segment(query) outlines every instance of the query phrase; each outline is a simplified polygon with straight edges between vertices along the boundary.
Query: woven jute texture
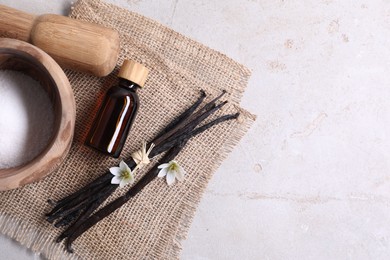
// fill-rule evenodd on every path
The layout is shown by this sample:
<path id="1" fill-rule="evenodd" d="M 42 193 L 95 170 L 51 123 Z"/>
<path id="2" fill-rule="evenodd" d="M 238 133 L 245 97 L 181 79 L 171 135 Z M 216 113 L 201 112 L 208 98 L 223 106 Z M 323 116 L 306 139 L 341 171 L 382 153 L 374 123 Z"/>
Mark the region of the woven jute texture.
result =
<path id="1" fill-rule="evenodd" d="M 97 0 L 80 0 L 73 7 L 70 16 L 77 19 L 93 22 L 116 29 L 121 33 L 121 52 L 117 67 L 111 75 L 105 78 L 98 78 L 73 71 L 66 71 L 74 91 L 77 107 L 77 115 L 74 141 L 69 154 L 57 171 L 51 174 L 42 181 L 15 190 L 0 193 L 0 231 L 27 246 L 51 259 L 66 259 L 70 258 L 93 259 L 178 259 L 180 252 L 180 241 L 184 239 L 202 194 L 211 176 L 255 120 L 255 116 L 240 108 L 239 103 L 250 74 L 249 70 L 226 56 L 188 38 L 152 20 L 137 14 Z M 131 153 L 140 148 L 142 141 L 150 140 L 171 120 L 183 111 L 198 98 L 201 89 L 205 90 L 209 99 L 218 95 L 223 89 L 229 92 L 224 99 L 229 102 L 216 116 L 240 112 L 240 118 L 217 126 L 191 140 L 177 158 L 187 173 L 185 180 L 168 187 L 164 179 L 156 178 L 140 193 L 125 205 L 82 235 L 74 244 L 75 254 L 66 254 L 63 245 L 53 242 L 60 231 L 44 221 L 44 213 L 50 210 L 47 199 L 59 199 L 73 192 L 102 174 L 110 167 L 118 165 L 120 160 L 107 157 L 84 146 L 83 142 L 89 127 L 98 108 L 98 102 L 109 87 L 115 84 L 117 72 L 124 59 L 133 59 L 143 64 L 151 70 L 145 88 L 138 90 L 141 104 L 138 115 L 121 156 L 126 159 Z M 116 191 L 111 200 L 127 191 L 129 187 Z M 139 171 L 136 179 L 139 179 L 146 171 Z"/>

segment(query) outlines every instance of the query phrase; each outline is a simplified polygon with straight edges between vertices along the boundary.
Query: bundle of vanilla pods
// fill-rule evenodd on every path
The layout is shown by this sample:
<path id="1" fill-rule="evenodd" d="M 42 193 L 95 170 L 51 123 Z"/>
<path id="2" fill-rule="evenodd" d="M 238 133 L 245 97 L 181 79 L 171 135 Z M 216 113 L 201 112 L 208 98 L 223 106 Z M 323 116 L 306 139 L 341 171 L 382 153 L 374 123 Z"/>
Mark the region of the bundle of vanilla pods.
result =
<path id="1" fill-rule="evenodd" d="M 239 115 L 238 113 L 221 116 L 210 120 L 206 123 L 203 122 L 228 102 L 218 102 L 225 93 L 225 90 L 217 97 L 200 107 L 206 97 L 206 93 L 202 90 L 200 96 L 196 102 L 164 128 L 154 139 L 147 144 L 148 147 L 154 146 L 149 155 L 152 158 L 166 151 L 164 156 L 137 182 L 122 196 L 116 199 L 110 203 L 98 209 L 106 200 L 120 185 L 111 183 L 112 174 L 108 170 L 106 173 L 74 193 L 56 202 L 49 201 L 54 207 L 50 212 L 46 214 L 47 220 L 56 227 L 67 227 L 56 240 L 59 242 L 66 238 L 65 244 L 68 252 L 73 252 L 71 247 L 73 242 L 80 236 L 90 228 L 119 208 L 137 194 L 157 176 L 158 170 L 157 165 L 173 160 L 176 156 L 183 148 L 188 140 L 216 125 L 226 121 L 236 119 Z M 134 169 L 137 165 L 135 161 L 131 158 L 127 163 L 130 169 Z"/>

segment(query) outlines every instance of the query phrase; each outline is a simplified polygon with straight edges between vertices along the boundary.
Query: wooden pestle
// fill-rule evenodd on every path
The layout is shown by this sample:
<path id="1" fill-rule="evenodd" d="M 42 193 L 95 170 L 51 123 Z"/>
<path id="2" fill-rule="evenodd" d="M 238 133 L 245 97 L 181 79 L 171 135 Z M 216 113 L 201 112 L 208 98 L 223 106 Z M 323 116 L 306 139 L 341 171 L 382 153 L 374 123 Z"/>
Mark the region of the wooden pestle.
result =
<path id="1" fill-rule="evenodd" d="M 63 67 L 93 74 L 100 77 L 108 75 L 114 68 L 118 58 L 120 46 L 119 39 L 119 35 L 117 31 L 99 25 L 70 18 L 58 15 L 48 14 L 37 16 L 29 14 L 0 4 L 0 37 L 12 38 L 24 41 L 29 42 L 43 50 L 47 53 Z"/>

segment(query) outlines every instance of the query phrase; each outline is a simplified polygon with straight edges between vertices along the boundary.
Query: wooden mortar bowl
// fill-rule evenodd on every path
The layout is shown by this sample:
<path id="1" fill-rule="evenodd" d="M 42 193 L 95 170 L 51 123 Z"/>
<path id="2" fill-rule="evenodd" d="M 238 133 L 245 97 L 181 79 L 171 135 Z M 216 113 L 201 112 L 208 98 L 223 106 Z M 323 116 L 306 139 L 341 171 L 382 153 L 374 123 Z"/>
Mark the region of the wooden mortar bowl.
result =
<path id="1" fill-rule="evenodd" d="M 75 102 L 72 89 L 68 80 L 62 69 L 59 66 L 50 56 L 38 48 L 28 43 L 17 40 L 4 38 L 0 38 L 0 69 L 19 71 L 28 75 L 38 81 L 48 94 L 52 104 L 54 113 L 54 122 L 52 135 L 45 149 L 37 156 L 32 160 L 22 165 L 16 167 L 4 169 L 0 169 L 0 191 L 12 189 L 40 180 L 48 174 L 57 168 L 67 154 L 71 145 L 74 131 L 75 121 Z"/>

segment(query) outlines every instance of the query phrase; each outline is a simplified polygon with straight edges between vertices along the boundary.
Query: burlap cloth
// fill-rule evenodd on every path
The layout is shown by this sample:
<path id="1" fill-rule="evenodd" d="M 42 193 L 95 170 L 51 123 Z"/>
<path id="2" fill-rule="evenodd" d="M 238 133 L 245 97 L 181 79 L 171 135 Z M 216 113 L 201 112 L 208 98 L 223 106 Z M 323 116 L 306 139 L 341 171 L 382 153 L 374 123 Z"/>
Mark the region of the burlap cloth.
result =
<path id="1" fill-rule="evenodd" d="M 137 14 L 97 0 L 81 0 L 73 6 L 70 16 L 74 18 L 93 22 L 117 29 L 121 35 L 121 52 L 118 64 L 122 64 L 123 59 L 133 59 L 142 63 L 151 69 L 145 88 L 138 91 L 141 105 L 138 116 L 122 153 L 122 158 L 129 158 L 130 153 L 140 148 L 142 140 L 149 140 L 170 121 L 198 98 L 200 89 L 204 89 L 210 97 L 218 95 L 225 88 L 229 94 L 224 98 L 230 102 L 218 115 L 241 112 L 241 116 L 236 120 L 217 126 L 190 141 L 177 158 L 187 172 L 185 180 L 171 187 L 167 186 L 165 180 L 157 178 L 132 200 L 80 237 L 74 244 L 75 253 L 71 255 L 65 253 L 63 245 L 53 242 L 60 231 L 44 221 L 44 213 L 49 211 L 50 207 L 47 203 L 47 199 L 59 199 L 73 192 L 103 173 L 110 167 L 118 165 L 119 160 L 104 156 L 84 146 L 83 141 L 97 108 L 97 102 L 111 85 L 115 83 L 118 66 L 111 76 L 104 78 L 98 78 L 75 72 L 67 71 L 75 95 L 77 106 L 77 116 L 74 142 L 67 158 L 57 171 L 39 182 L 15 190 L 0 193 L 0 231 L 27 246 L 51 259 L 79 258 L 84 259 L 172 259 L 179 258 L 180 242 L 185 236 L 197 205 L 212 174 L 248 129 L 255 117 L 239 107 L 239 102 L 250 74 L 249 70 L 222 54 L 192 40 L 154 21 Z M 113 197 L 117 197 L 128 189 L 116 192 Z M 139 171 L 138 178 L 145 173 Z"/>

